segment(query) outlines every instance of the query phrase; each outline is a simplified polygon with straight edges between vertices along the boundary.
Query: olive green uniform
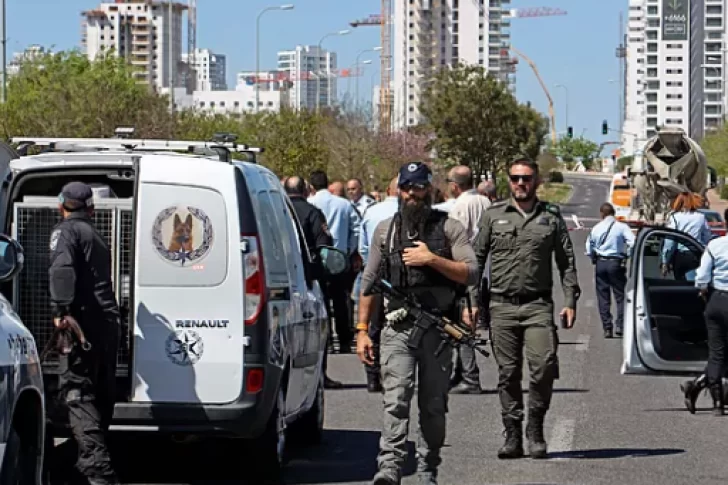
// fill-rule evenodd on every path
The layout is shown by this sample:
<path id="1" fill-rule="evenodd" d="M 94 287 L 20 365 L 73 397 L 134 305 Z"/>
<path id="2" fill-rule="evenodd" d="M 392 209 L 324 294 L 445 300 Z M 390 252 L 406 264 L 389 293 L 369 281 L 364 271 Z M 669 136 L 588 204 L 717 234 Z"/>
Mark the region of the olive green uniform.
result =
<path id="1" fill-rule="evenodd" d="M 494 356 L 499 367 L 499 394 L 504 419 L 523 420 L 523 399 L 521 387 L 524 347 L 530 373 L 529 396 L 529 410 L 544 415 L 550 406 L 554 379 L 558 378 L 558 335 L 554 319 L 552 254 L 561 275 L 566 307 L 575 308 L 580 293 L 577 278 L 573 248 L 567 228 L 558 207 L 538 200 L 531 214 L 523 214 L 512 201 L 503 201 L 494 205 L 483 214 L 474 247 L 481 274 L 490 254 L 490 301 L 491 337 Z"/>

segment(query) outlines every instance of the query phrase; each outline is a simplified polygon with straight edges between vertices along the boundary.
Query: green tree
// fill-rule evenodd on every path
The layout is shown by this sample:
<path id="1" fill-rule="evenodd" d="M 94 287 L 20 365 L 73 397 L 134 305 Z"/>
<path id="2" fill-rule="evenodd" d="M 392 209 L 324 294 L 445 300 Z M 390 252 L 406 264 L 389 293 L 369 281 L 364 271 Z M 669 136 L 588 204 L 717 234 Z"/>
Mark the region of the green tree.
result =
<path id="1" fill-rule="evenodd" d="M 0 109 L 0 128 L 6 138 L 14 136 L 101 137 L 113 136 L 115 128 L 122 126 L 135 126 L 137 135 L 145 137 L 158 137 L 169 136 L 172 125 L 167 99 L 154 94 L 149 88 L 136 82 L 132 68 L 125 60 L 109 54 L 92 61 L 78 51 L 50 53 L 25 62 L 20 66 L 19 73 L 9 79 L 7 101 Z"/>
<path id="2" fill-rule="evenodd" d="M 435 136 L 431 145 L 445 164 L 460 163 L 469 165 L 477 177 L 490 170 L 497 171 L 508 161 L 525 149 L 531 152 L 539 135 L 530 128 L 537 118 L 523 109 L 505 85 L 479 66 L 461 65 L 451 69 L 442 69 L 431 79 L 422 99 L 421 111 L 429 128 Z"/>
<path id="3" fill-rule="evenodd" d="M 539 155 L 537 159 L 537 162 L 539 166 L 539 170 L 543 177 L 548 181 L 548 175 L 552 172 L 557 170 L 561 167 L 558 159 L 553 153 L 546 151 Z"/>
<path id="4" fill-rule="evenodd" d="M 720 177 L 728 176 L 728 126 L 724 125 L 716 130 L 711 132 L 704 137 L 700 144 L 706 156 L 708 164 L 714 168 Z"/>
<path id="5" fill-rule="evenodd" d="M 590 165 L 592 161 L 597 154 L 597 150 L 599 149 L 599 145 L 594 142 L 582 137 L 574 138 L 562 137 L 557 140 L 556 146 L 550 146 L 551 151 L 565 162 L 570 163 L 576 160 L 580 161 L 586 166 Z"/>

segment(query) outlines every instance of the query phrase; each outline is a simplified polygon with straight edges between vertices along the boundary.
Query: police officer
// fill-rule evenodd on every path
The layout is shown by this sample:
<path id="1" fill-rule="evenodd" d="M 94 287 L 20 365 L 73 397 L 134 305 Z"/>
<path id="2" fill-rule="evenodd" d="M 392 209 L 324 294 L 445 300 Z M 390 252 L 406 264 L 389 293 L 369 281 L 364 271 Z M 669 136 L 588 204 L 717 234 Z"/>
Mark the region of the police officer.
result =
<path id="1" fill-rule="evenodd" d="M 89 186 L 80 182 L 71 182 L 62 188 L 59 207 L 63 219 L 53 230 L 50 241 L 50 297 L 55 327 L 61 329 L 69 328 L 71 318 L 77 321 L 91 347 L 85 349 L 78 345 L 61 360 L 60 390 L 68 408 L 70 425 L 79 450 L 77 468 L 93 485 L 119 483 L 111 464 L 105 436 L 113 414 L 115 397 L 116 361 L 120 335 L 120 313 L 112 286 L 110 249 L 92 224 L 93 192 Z"/>
<path id="2" fill-rule="evenodd" d="M 550 405 L 554 380 L 558 377 L 558 362 L 557 357 L 558 337 L 553 315 L 554 307 L 552 296 L 552 256 L 554 256 L 561 276 L 564 293 L 564 307 L 560 314 L 567 328 L 571 328 L 574 322 L 577 301 L 580 294 L 573 250 L 567 227 L 557 207 L 537 199 L 536 191 L 540 182 L 537 163 L 527 159 L 516 159 L 509 166 L 510 199 L 493 205 L 483 215 L 474 246 L 481 274 L 490 253 L 490 306 L 491 336 L 494 355 L 499 367 L 499 392 L 506 435 L 505 444 L 498 452 L 499 459 L 523 457 L 522 426 L 524 406 L 521 385 L 524 347 L 530 371 L 528 422 L 526 432 L 529 442 L 529 452 L 532 458 L 546 458 L 547 447 L 543 434 L 544 417 Z"/>
<path id="3" fill-rule="evenodd" d="M 445 213 L 432 208 L 432 175 L 427 165 L 418 162 L 404 165 L 400 170 L 398 181 L 400 197 L 399 211 L 393 216 L 379 223 L 375 229 L 363 278 L 357 329 L 357 353 L 364 364 L 373 364 L 372 342 L 367 332 L 374 301 L 371 291 L 375 279 L 383 278 L 402 291 L 418 296 L 423 305 L 430 305 L 452 318 L 457 318 L 459 296 L 455 287 L 471 285 L 477 281 L 477 263 L 463 226 Z M 441 462 L 440 451 L 445 439 L 449 380 L 452 367 L 452 349 L 447 347 L 439 356 L 435 355 L 441 341 L 439 334 L 434 330 L 425 333 L 420 349 L 413 351 L 406 345 L 413 327 L 412 322 L 405 320 L 397 323 L 388 322 L 382 330 L 380 347 L 382 383 L 384 390 L 384 419 L 378 459 L 378 471 L 374 478 L 373 485 L 394 485 L 400 483 L 401 471 L 407 456 L 406 442 L 408 433 L 411 401 L 417 379 L 420 434 L 417 455 L 420 484 L 436 485 L 438 467 Z M 395 311 L 399 305 L 393 301 L 385 301 L 387 312 Z"/>
<path id="4" fill-rule="evenodd" d="M 704 314 L 707 328 L 709 353 L 706 373 L 707 383 L 713 402 L 713 414 L 721 417 L 724 413 L 723 377 L 725 374 L 728 361 L 728 297 L 728 236 L 723 236 L 709 242 L 702 256 L 699 268 L 696 273 L 695 286 L 700 289 L 701 297 L 708 299 Z"/>
<path id="5" fill-rule="evenodd" d="M 298 219 L 300 223 L 304 238 L 311 254 L 311 259 L 318 264 L 318 253 L 315 249 L 321 246 L 333 246 L 333 239 L 328 229 L 325 217 L 319 209 L 306 201 L 306 184 L 303 178 L 298 176 L 293 176 L 286 179 L 284 188 L 290 199 Z M 327 370 L 328 351 L 324 353 L 323 370 L 325 379 L 324 383 L 326 389 L 342 388 L 342 383 L 329 378 L 326 374 Z"/>
<path id="6" fill-rule="evenodd" d="M 668 217 L 666 227 L 686 233 L 704 245 L 708 244 L 713 236 L 704 214 L 697 210 L 703 206 L 703 198 L 696 194 L 686 192 L 678 195 L 674 201 L 672 207 L 674 212 Z M 686 247 L 680 244 L 675 244 L 674 240 L 667 238 L 662 252 L 661 271 L 664 277 L 671 268 L 676 280 L 694 280 L 694 272 L 699 264 L 696 256 Z"/>
<path id="7" fill-rule="evenodd" d="M 595 266 L 595 284 L 600 314 L 605 338 L 612 338 L 613 332 L 618 337 L 622 336 L 623 326 L 624 292 L 627 280 L 625 263 L 630 253 L 634 243 L 634 236 L 628 225 L 616 220 L 614 207 L 609 203 L 605 203 L 599 208 L 602 219 L 592 230 L 586 240 L 586 255 L 591 258 Z M 610 292 L 614 293 L 616 304 L 616 321 L 613 329 L 612 316 L 610 312 L 611 302 L 611 296 Z"/>

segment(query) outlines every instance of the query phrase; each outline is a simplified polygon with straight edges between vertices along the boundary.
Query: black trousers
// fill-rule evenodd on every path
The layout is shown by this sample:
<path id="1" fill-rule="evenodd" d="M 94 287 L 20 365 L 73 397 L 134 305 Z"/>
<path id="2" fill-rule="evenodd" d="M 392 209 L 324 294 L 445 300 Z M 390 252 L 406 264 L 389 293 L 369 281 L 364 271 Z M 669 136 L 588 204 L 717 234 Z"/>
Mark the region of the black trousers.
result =
<path id="1" fill-rule="evenodd" d="M 608 330 L 612 329 L 613 325 L 620 331 L 623 327 L 624 301 L 625 288 L 627 281 L 626 270 L 621 260 L 613 259 L 597 259 L 595 270 L 595 283 L 600 316 L 604 330 Z M 616 321 L 614 322 L 610 311 L 611 307 L 611 295 L 613 292 L 616 304 Z"/>
<path id="2" fill-rule="evenodd" d="M 713 291 L 706 306 L 705 315 L 705 319 L 707 328 L 709 353 L 707 369 L 706 370 L 708 387 L 721 385 L 721 378 L 726 374 L 726 349 L 728 346 L 728 293 L 720 291 Z"/>
<path id="3" fill-rule="evenodd" d="M 104 336 L 91 340 L 92 346 L 87 352 L 77 344 L 70 354 L 61 357 L 59 382 L 61 395 L 67 405 L 71 430 L 78 447 L 78 458 L 76 467 L 80 473 L 89 478 L 115 477 L 106 442 L 106 435 L 113 416 L 116 385 L 116 367 L 120 328 L 116 325 L 108 325 Z"/>
<path id="4" fill-rule="evenodd" d="M 330 306 L 327 301 L 328 308 L 333 306 L 334 324 L 339 341 L 341 352 L 345 352 L 350 350 L 353 337 L 353 330 L 351 321 L 352 305 L 351 294 L 353 283 L 350 273 L 346 273 L 331 278 L 327 283 L 326 299 L 330 301 Z"/>
<path id="5" fill-rule="evenodd" d="M 381 295 L 374 295 L 374 307 L 372 313 L 368 330 L 368 334 L 373 344 L 374 362 L 372 365 L 365 365 L 367 375 L 368 379 L 379 379 L 381 375 L 380 358 L 380 349 L 381 333 L 385 320 L 385 315 L 383 301 Z"/>
<path id="6" fill-rule="evenodd" d="M 700 265 L 700 259 L 691 251 L 681 251 L 675 251 L 672 263 L 673 263 L 673 273 L 676 280 L 685 281 L 687 273 L 696 270 Z"/>

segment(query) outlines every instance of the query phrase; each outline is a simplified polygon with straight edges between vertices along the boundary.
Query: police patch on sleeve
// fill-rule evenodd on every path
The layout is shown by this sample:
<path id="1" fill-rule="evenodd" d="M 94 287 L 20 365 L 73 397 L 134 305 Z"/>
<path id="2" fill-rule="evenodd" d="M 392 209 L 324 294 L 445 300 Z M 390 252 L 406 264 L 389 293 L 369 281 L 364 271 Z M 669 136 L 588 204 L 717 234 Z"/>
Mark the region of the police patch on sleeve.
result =
<path id="1" fill-rule="evenodd" d="M 49 246 L 51 251 L 55 251 L 61 233 L 61 229 L 57 229 L 52 232 L 50 239 L 50 244 Z"/>

